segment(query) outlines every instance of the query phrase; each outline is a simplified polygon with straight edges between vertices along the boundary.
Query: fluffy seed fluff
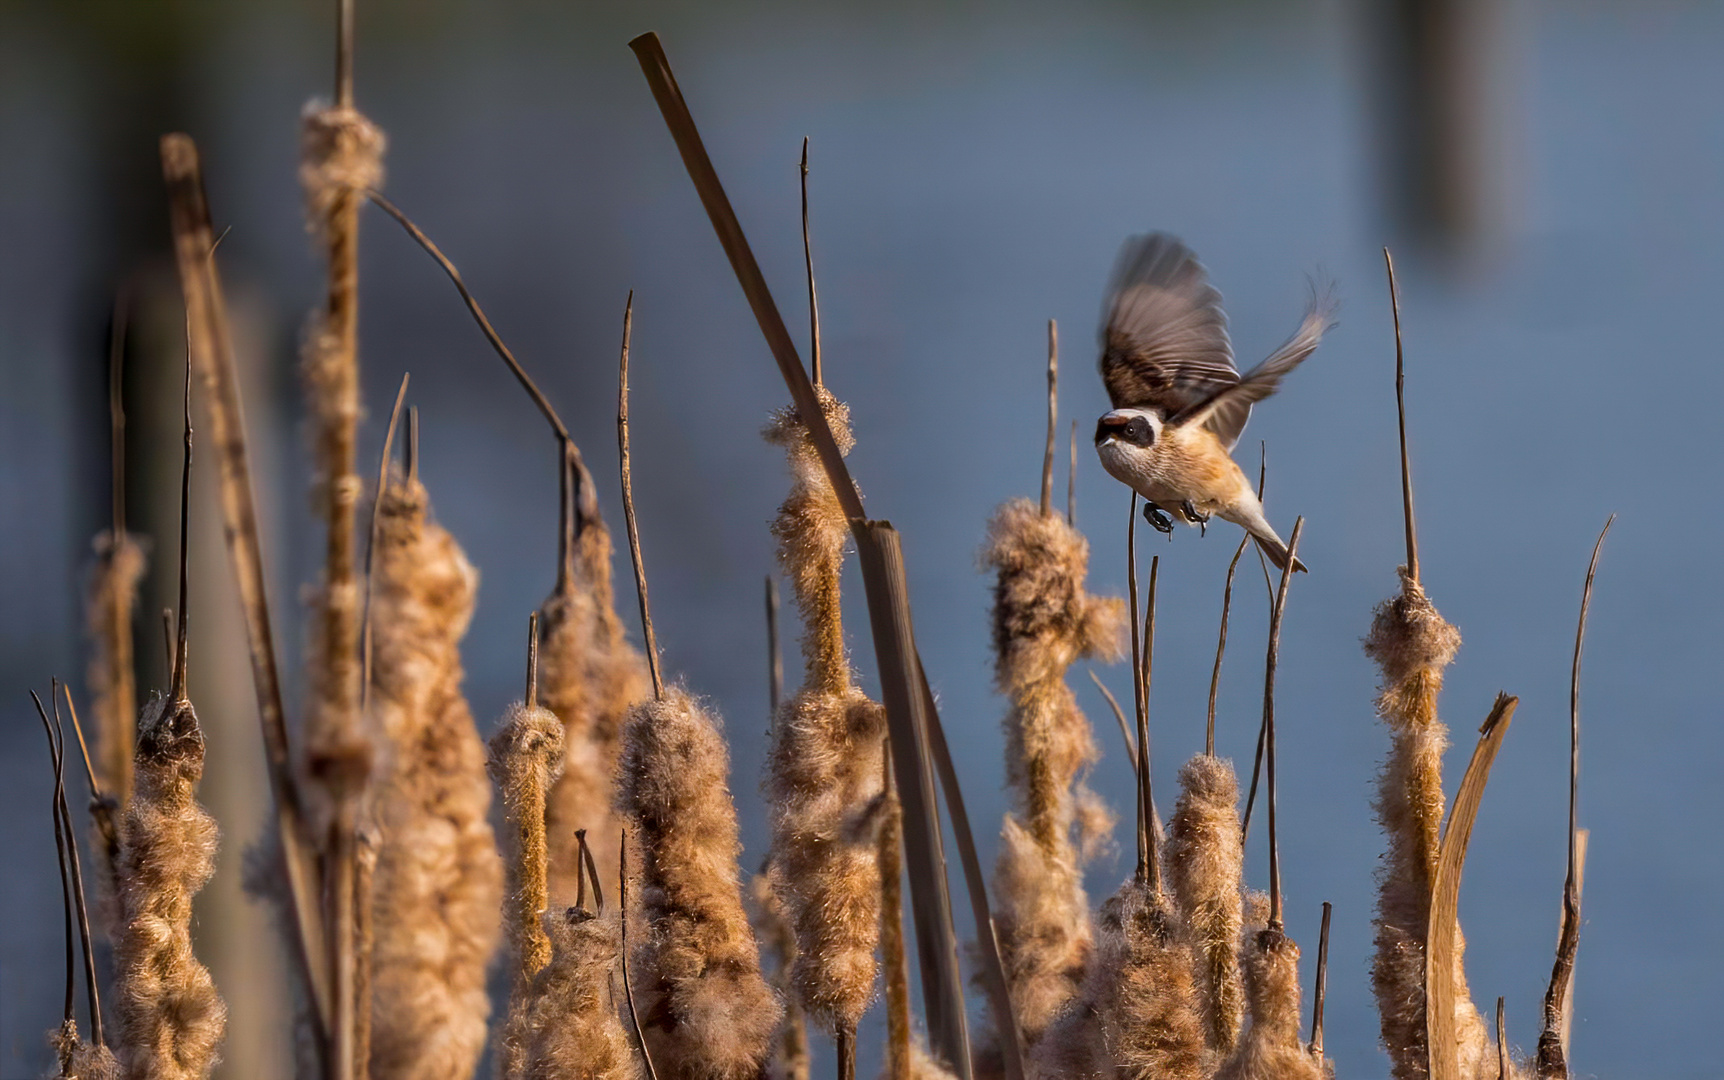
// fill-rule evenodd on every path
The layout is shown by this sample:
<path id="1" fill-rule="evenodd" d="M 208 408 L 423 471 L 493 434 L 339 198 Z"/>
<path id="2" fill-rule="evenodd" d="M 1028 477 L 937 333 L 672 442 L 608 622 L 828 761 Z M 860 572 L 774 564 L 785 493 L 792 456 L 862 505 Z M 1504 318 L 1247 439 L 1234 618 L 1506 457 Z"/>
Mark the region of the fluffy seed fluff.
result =
<path id="1" fill-rule="evenodd" d="M 541 920 L 548 906 L 547 889 L 545 816 L 547 791 L 562 767 L 564 730 L 554 714 L 543 708 L 515 702 L 490 741 L 489 772 L 500 790 L 504 814 L 506 884 L 504 919 L 511 955 L 511 989 L 509 1009 L 499 1036 L 499 1075 L 506 1080 L 519 1078 L 531 1032 L 528 1025 L 532 978 L 551 960 L 551 945 Z"/>
<path id="2" fill-rule="evenodd" d="M 1297 945 L 1279 929 L 1264 928 L 1244 950 L 1245 985 L 1250 1021 L 1235 1050 L 1216 1075 L 1218 1080 L 1326 1080 L 1331 1075 L 1326 1065 L 1300 1039 L 1301 1012 Z"/>
<path id="3" fill-rule="evenodd" d="M 716 721 L 681 688 L 672 686 L 663 699 L 640 703 L 630 710 L 625 728 L 617 807 L 632 820 L 640 838 L 639 890 L 633 890 L 646 932 L 631 971 L 641 988 L 642 1025 L 662 1080 L 749 1080 L 759 1073 L 783 1009 L 761 975 L 755 940 L 743 909 L 737 865 L 740 848 L 735 810 L 728 787 L 728 751 Z"/>
<path id="4" fill-rule="evenodd" d="M 766 1066 L 766 1080 L 808 1080 L 811 1065 L 806 1025 L 803 1011 L 791 991 L 790 975 L 796 955 L 796 941 L 794 931 L 777 899 L 769 872 L 755 875 L 750 882 L 751 918 L 757 937 L 767 954 L 773 958 L 774 969 L 769 981 L 773 989 L 784 1001 L 784 1015 L 773 1037 L 771 1054 Z"/>
<path id="5" fill-rule="evenodd" d="M 1203 1021 L 1192 979 L 1193 959 L 1168 896 L 1132 878 L 1103 904 L 1095 951 L 1086 976 L 1082 996 L 1050 1032 L 1045 1046 L 1032 1051 L 1039 1076 L 1125 1077 L 1131 1080 L 1196 1080 L 1207 1076 Z"/>
<path id="6" fill-rule="evenodd" d="M 840 573 L 850 530 L 804 426 L 793 410 L 783 410 L 764 435 L 786 449 L 793 484 L 773 523 L 778 558 L 795 594 L 803 626 L 804 684 L 774 718 L 766 788 L 771 807 L 773 884 L 798 941 L 791 982 L 807 1014 L 826 1029 L 853 1033 L 874 991 L 880 913 L 879 870 L 873 824 L 883 784 L 884 709 L 855 687 L 844 643 L 840 601 Z M 822 387 L 818 390 L 828 424 L 843 451 L 851 447 L 847 408 Z"/>
<path id="7" fill-rule="evenodd" d="M 307 104 L 301 116 L 301 152 L 299 178 L 307 203 L 307 218 L 314 231 L 321 231 L 340 202 L 381 184 L 383 177 L 382 159 L 386 144 L 383 132 L 357 110 L 330 106 L 325 103 L 314 101 Z"/>
<path id="8" fill-rule="evenodd" d="M 56 1053 L 58 1070 L 54 1075 L 57 1080 L 121 1080 L 122 1072 L 120 1062 L 108 1047 L 95 1045 L 81 1039 L 74 1021 L 68 1020 L 49 1033 L 48 1040 Z"/>
<path id="9" fill-rule="evenodd" d="M 1059 515 L 1044 514 L 1027 498 L 1003 504 L 990 523 L 981 563 L 996 573 L 992 619 L 996 685 L 1012 704 L 1005 721 L 1007 776 L 1015 810 L 1005 818 L 995 876 L 996 927 L 1011 996 L 1024 1039 L 1032 1046 L 1079 991 L 1092 942 L 1088 903 L 1081 879 L 1082 856 L 1104 826 L 1080 777 L 1099 755 L 1091 728 L 1065 681 L 1066 668 L 1082 657 L 1118 658 L 1125 621 L 1123 602 L 1086 593 L 1088 542 Z M 1073 835 L 1081 821 L 1087 835 Z"/>
<path id="10" fill-rule="evenodd" d="M 1243 1017 L 1243 995 L 1237 952 L 1243 917 L 1241 893 L 1243 849 L 1238 803 L 1238 782 L 1230 761 L 1199 754 L 1186 763 L 1179 774 L 1180 792 L 1170 823 L 1165 855 L 1171 890 L 1195 955 L 1197 992 L 1201 1003 L 1209 1049 L 1220 1059 L 1230 1054 L 1239 1035 Z"/>
<path id="11" fill-rule="evenodd" d="M 485 973 L 501 932 L 502 868 L 488 815 L 491 799 L 484 749 L 463 693 L 459 644 L 473 612 L 478 575 L 450 534 L 428 518 L 426 491 L 418 482 L 397 476 L 381 495 L 371 613 L 374 646 L 370 708 L 389 750 L 373 805 L 381 837 L 372 892 L 373 923 L 370 1076 L 377 1080 L 466 1080 L 484 1049 L 490 1008 Z"/>
<path id="12" fill-rule="evenodd" d="M 618 830 L 613 817 L 615 775 L 623 721 L 629 706 L 649 695 L 650 687 L 644 656 L 628 642 L 614 608 L 611 568 L 612 542 L 603 522 L 595 515 L 582 518 L 577 539 L 575 572 L 567 589 L 554 592 L 539 609 L 540 698 L 560 720 L 564 728 L 564 769 L 549 796 L 550 894 L 557 905 L 573 904 L 579 892 L 579 851 L 575 830 L 584 829 L 602 882 L 616 882 Z"/>
<path id="13" fill-rule="evenodd" d="M 126 1073 L 131 1080 L 200 1080 L 214 1070 L 228 1014 L 208 971 L 194 956 L 191 938 L 192 899 L 213 874 L 218 838 L 217 823 L 195 800 L 204 765 L 204 739 L 191 703 L 158 696 L 144 707 L 139 719 L 134 767 L 135 787 L 123 819 L 118 900 L 120 916 L 115 945 L 116 976 Z"/>
<path id="14" fill-rule="evenodd" d="M 1388 843 L 1379 871 L 1372 984 L 1379 1010 L 1382 1038 L 1395 1080 L 1423 1080 L 1428 1074 L 1425 974 L 1427 929 L 1444 807 L 1441 769 L 1448 731 L 1438 718 L 1437 705 L 1445 670 L 1460 646 L 1460 634 L 1435 610 L 1418 581 L 1401 569 L 1402 593 L 1378 606 L 1364 649 L 1382 672 L 1377 712 L 1391 732 L 1391 749 L 1378 776 L 1374 808 Z M 1483 1019 L 1472 1002 L 1464 974 L 1464 942 L 1457 929 L 1455 945 L 1456 1028 L 1460 1036 L 1460 1059 L 1465 1075 L 1477 1075 L 1488 1052 Z"/>
<path id="15" fill-rule="evenodd" d="M 546 915 L 543 927 L 551 943 L 551 961 L 533 979 L 526 1025 L 528 1035 L 522 1075 L 526 1080 L 635 1080 L 640 1074 L 639 1057 L 614 1005 L 621 992 L 613 993 L 613 973 L 619 957 L 619 923 L 614 913 L 598 917 L 577 907 Z"/>

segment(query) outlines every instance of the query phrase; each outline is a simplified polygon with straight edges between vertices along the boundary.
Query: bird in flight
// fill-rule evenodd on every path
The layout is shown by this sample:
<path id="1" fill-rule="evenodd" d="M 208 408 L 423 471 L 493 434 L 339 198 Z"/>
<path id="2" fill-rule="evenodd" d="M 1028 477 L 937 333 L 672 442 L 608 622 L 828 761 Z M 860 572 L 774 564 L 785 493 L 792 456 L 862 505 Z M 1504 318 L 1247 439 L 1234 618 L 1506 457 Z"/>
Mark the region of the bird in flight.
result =
<path id="1" fill-rule="evenodd" d="M 1220 296 L 1193 252 L 1175 237 L 1160 233 L 1128 239 L 1116 265 L 1102 334 L 1101 375 L 1113 408 L 1099 419 L 1094 440 L 1103 468 L 1147 500 L 1143 515 L 1160 532 L 1171 533 L 1175 519 L 1201 527 L 1214 515 L 1246 528 L 1275 567 L 1285 569 L 1288 550 L 1264 516 L 1261 501 L 1231 455 L 1255 404 L 1276 392 L 1282 379 L 1313 352 L 1332 324 L 1335 306 L 1329 294 L 1314 292 L 1297 332 L 1260 364 L 1242 375 L 1235 365 Z M 1294 570 L 1307 569 L 1295 557 Z"/>

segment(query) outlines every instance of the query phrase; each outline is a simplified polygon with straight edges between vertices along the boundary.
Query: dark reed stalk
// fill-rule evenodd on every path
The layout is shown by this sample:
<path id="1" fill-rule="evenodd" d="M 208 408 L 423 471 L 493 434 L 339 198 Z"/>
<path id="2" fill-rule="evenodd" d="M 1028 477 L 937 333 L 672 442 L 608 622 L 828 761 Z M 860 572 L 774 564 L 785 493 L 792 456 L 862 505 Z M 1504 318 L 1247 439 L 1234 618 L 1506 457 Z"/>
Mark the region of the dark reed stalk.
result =
<path id="1" fill-rule="evenodd" d="M 804 136 L 799 170 L 801 191 L 801 218 L 810 321 L 810 365 L 812 381 L 816 387 L 823 385 L 823 372 L 818 300 L 812 260 L 809 219 L 808 180 L 809 172 L 808 161 L 809 139 Z"/>
<path id="2" fill-rule="evenodd" d="M 1040 511 L 1045 516 L 1051 512 L 1053 473 L 1057 426 L 1058 342 L 1057 322 L 1051 318 L 1048 322 L 1048 359 L 1047 364 L 1048 406 L 1046 440 L 1041 479 Z"/>
<path id="3" fill-rule="evenodd" d="M 1274 713 L 1274 686 L 1278 662 L 1280 631 L 1296 552 L 1302 532 L 1304 520 L 1302 516 L 1297 519 L 1288 543 L 1289 553 L 1271 614 L 1266 663 L 1263 727 L 1266 733 L 1266 798 L 1269 856 L 1269 930 L 1280 931 L 1283 924 L 1277 825 L 1276 736 Z"/>
<path id="4" fill-rule="evenodd" d="M 265 586 L 261 547 L 231 335 L 213 253 L 214 241 L 196 146 L 188 136 L 172 133 L 161 140 L 161 154 L 167 182 L 177 265 L 186 308 L 189 350 L 204 387 L 220 475 L 220 491 L 227 546 L 243 608 L 275 817 L 275 843 L 286 888 L 279 893 L 291 952 L 311 1005 L 310 1025 L 319 1060 L 327 1060 L 327 1039 L 331 1020 L 329 980 L 323 922 L 319 901 L 323 885 L 293 770 Z"/>
<path id="5" fill-rule="evenodd" d="M 1216 655 L 1213 667 L 1208 699 L 1205 735 L 1205 756 L 1215 757 L 1215 718 L 1220 674 L 1228 636 L 1229 618 L 1234 577 L 1238 563 L 1250 541 L 1249 535 L 1242 539 L 1229 564 L 1224 590 L 1224 595 Z"/>
<path id="6" fill-rule="evenodd" d="M 1324 1055 L 1324 1016 L 1332 906 L 1328 900 L 1322 903 L 1322 913 L 1317 963 L 1314 986 L 1311 1034 L 1309 1046 L 1314 1057 L 1322 1062 Z"/>
<path id="7" fill-rule="evenodd" d="M 665 698 L 665 688 L 660 669 L 656 639 L 651 620 L 647 586 L 632 495 L 628 413 L 628 383 L 629 349 L 632 326 L 632 290 L 630 290 L 625 307 L 622 341 L 619 363 L 619 390 L 617 420 L 618 444 L 625 520 L 631 558 L 637 590 L 640 614 L 654 699 L 660 701 Z"/>
<path id="8" fill-rule="evenodd" d="M 1563 894 L 1562 921 L 1556 958 L 1543 1003 L 1543 1023 L 1537 1046 L 1536 1071 L 1541 1080 L 1555 1080 L 1568 1077 L 1567 1048 L 1567 1015 L 1579 942 L 1582 852 L 1577 817 L 1579 761 L 1579 680 L 1585 629 L 1602 544 L 1615 518 L 1612 514 L 1599 534 L 1592 553 L 1585 580 L 1571 667 L 1569 785 L 1567 866 Z"/>
<path id="9" fill-rule="evenodd" d="M 51 681 L 51 700 L 56 739 L 59 747 L 59 760 L 56 767 L 58 811 L 66 833 L 67 857 L 70 865 L 74 907 L 84 962 L 88 1008 L 91 1020 L 92 1039 L 96 1045 L 105 1045 L 102 1014 L 100 1005 L 97 973 L 80 856 L 65 794 L 64 763 L 65 732 L 58 705 L 58 690 L 64 687 L 70 704 L 70 689 Z"/>

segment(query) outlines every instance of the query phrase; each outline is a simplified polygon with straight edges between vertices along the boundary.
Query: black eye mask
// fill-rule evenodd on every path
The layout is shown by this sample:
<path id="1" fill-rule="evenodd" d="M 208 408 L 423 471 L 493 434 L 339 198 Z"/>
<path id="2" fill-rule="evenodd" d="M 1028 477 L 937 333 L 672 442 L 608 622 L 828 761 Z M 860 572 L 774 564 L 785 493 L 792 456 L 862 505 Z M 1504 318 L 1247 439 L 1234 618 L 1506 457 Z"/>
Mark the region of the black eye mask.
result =
<path id="1" fill-rule="evenodd" d="M 1125 440 L 1139 447 L 1147 447 L 1153 444 L 1155 437 L 1154 432 L 1149 422 L 1140 416 L 1129 421 L 1123 429 L 1122 436 Z"/>

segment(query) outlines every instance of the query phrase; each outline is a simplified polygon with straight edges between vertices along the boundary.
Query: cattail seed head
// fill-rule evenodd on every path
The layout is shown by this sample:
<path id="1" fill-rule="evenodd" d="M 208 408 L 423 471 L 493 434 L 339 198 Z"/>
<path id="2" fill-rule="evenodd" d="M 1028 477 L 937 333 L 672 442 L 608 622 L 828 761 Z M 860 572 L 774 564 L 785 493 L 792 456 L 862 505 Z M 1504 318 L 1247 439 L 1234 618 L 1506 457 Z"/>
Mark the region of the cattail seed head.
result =
<path id="1" fill-rule="evenodd" d="M 1300 1038 L 1300 995 L 1297 945 L 1277 928 L 1265 928 L 1257 933 L 1253 942 L 1244 949 L 1244 979 L 1250 1022 L 1235 1051 L 1217 1074 L 1217 1080 L 1325 1080 L 1328 1074 L 1323 1062 L 1310 1052 Z"/>
<path id="2" fill-rule="evenodd" d="M 737 865 L 740 849 L 735 812 L 728 788 L 728 752 L 716 721 L 680 687 L 671 686 L 662 700 L 641 702 L 631 709 L 625 730 L 617 806 L 634 821 L 640 840 L 638 905 L 647 931 L 634 972 L 645 989 L 642 1020 L 655 1063 L 662 1062 L 660 1080 L 748 1080 L 759 1072 L 782 1009 L 761 975 L 755 940 L 743 909 Z"/>
<path id="3" fill-rule="evenodd" d="M 449 533 L 427 518 L 427 495 L 417 480 L 397 476 L 380 497 L 371 615 L 374 649 L 370 703 L 375 725 L 391 750 L 372 805 L 383 836 L 373 883 L 372 1042 L 369 1067 L 372 1080 L 462 1080 L 471 1075 L 487 1038 L 486 970 L 500 935 L 502 868 L 488 815 L 491 799 L 484 748 L 463 695 L 459 644 L 473 611 L 478 575 Z"/>
<path id="4" fill-rule="evenodd" d="M 619 924 L 616 915 L 595 915 L 575 907 L 546 914 L 543 928 L 551 944 L 551 961 L 535 976 L 530 990 L 522 1076 L 528 1080 L 635 1080 L 640 1074 L 639 1058 L 614 1006 L 613 979 L 619 956 Z"/>
<path id="5" fill-rule="evenodd" d="M 135 789 L 123 819 L 116 957 L 119 1008 L 127 1076 L 139 1080 L 200 1080 L 212 1072 L 225 1029 L 226 1009 L 206 969 L 191 951 L 191 900 L 212 875 L 219 833 L 214 819 L 196 802 L 195 792 L 204 767 L 204 738 L 190 702 L 159 696 L 146 705 L 139 719 L 135 761 Z"/>
<path id="6" fill-rule="evenodd" d="M 1082 860 L 1111 829 L 1111 819 L 1082 783 L 1082 775 L 1099 755 L 1092 731 L 1064 680 L 1067 667 L 1081 657 L 1117 658 L 1126 619 L 1121 601 L 1085 592 L 1088 542 L 1059 515 L 1044 514 L 1027 498 L 1007 502 L 995 515 L 980 559 L 996 574 L 992 617 L 996 684 L 1012 703 L 1005 722 L 1007 777 L 1015 809 L 1005 820 L 995 875 L 996 924 L 1010 992 L 1024 1038 L 1031 1047 L 1079 991 L 1093 935 L 1081 875 Z"/>
<path id="7" fill-rule="evenodd" d="M 1197 988 L 1210 1051 L 1223 1059 L 1233 1050 L 1243 1019 L 1243 994 L 1237 956 L 1243 917 L 1241 890 L 1243 861 L 1242 832 L 1238 808 L 1238 783 L 1230 761 L 1199 754 L 1186 763 L 1179 774 L 1180 792 L 1170 823 L 1165 855 L 1171 890 L 1195 954 Z"/>
<path id="8" fill-rule="evenodd" d="M 1108 1066 L 1101 1075 L 1121 1075 L 1138 1080 L 1197 1080 L 1208 1075 L 1203 1022 L 1192 980 L 1193 958 L 1168 897 L 1132 877 L 1103 905 L 1096 951 L 1086 986 L 1085 999 L 1097 1014 L 1097 1038 Z"/>

